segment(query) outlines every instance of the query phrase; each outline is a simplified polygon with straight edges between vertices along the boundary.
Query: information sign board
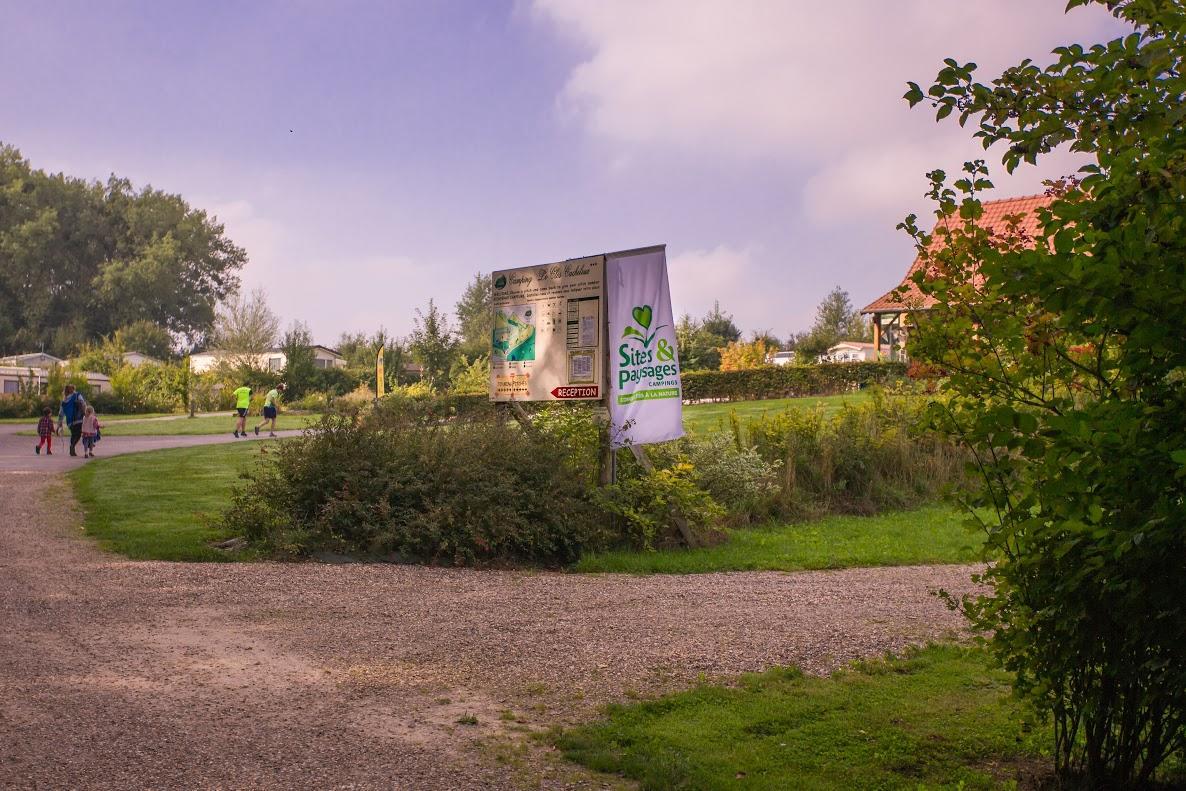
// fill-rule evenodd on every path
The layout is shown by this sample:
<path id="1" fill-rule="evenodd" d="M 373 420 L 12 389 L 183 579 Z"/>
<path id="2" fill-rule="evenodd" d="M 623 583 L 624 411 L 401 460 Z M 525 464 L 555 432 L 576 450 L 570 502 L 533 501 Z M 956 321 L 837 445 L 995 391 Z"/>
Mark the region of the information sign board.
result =
<path id="1" fill-rule="evenodd" d="M 490 396 L 491 401 L 596 400 L 604 397 L 604 284 L 605 256 L 595 256 L 539 266 L 492 272 L 494 326 L 492 334 Z"/>

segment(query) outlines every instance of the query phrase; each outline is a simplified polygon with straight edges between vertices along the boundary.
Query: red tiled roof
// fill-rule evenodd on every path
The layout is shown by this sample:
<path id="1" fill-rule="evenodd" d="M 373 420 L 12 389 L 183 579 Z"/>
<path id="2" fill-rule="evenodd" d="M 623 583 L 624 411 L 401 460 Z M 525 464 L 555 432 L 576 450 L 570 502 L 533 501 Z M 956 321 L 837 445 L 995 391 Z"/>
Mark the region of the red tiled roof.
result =
<path id="1" fill-rule="evenodd" d="M 1018 229 L 1031 237 L 1039 233 L 1037 210 L 1052 203 L 1055 197 L 1046 195 L 1031 195 L 985 202 L 983 206 L 984 212 L 977 224 L 994 232 L 1005 233 L 1009 227 L 1004 218 L 1014 215 L 1025 215 Z M 916 257 L 899 286 L 883 295 L 862 309 L 862 314 L 919 310 L 926 310 L 934 304 L 934 299 L 921 294 L 912 278 L 924 263 L 921 257 Z M 941 237 L 934 235 L 932 230 L 933 246 L 941 244 Z M 896 291 L 901 293 L 901 298 L 895 298 Z"/>

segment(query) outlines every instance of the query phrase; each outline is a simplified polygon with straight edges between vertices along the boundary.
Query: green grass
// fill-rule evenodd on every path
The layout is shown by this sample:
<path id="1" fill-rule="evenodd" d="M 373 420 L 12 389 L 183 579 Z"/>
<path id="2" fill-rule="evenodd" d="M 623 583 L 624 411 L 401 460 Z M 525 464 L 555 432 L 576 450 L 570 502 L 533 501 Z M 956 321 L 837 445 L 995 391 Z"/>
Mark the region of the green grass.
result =
<path id="1" fill-rule="evenodd" d="M 581 558 L 574 568 L 578 572 L 689 573 L 754 570 L 797 570 L 876 566 L 972 562 L 978 560 L 982 537 L 964 527 L 963 516 L 947 506 L 936 505 L 909 511 L 895 512 L 868 517 L 852 516 L 833 516 L 807 523 L 746 528 L 731 531 L 726 542 L 709 548 L 664 550 L 651 552 L 619 551 L 591 554 Z"/>
<path id="2" fill-rule="evenodd" d="M 982 651 L 944 644 L 912 652 L 904 658 L 858 664 L 829 678 L 806 677 L 791 668 L 744 676 L 735 687 L 707 686 L 642 704 L 609 707 L 603 720 L 551 736 L 569 758 L 597 771 L 623 774 L 640 782 L 643 789 L 968 789 L 1015 788 L 1007 777 L 1020 765 L 1033 764 L 1045 741 L 1046 729 L 1029 730 L 1023 705 L 1011 697 L 1007 676 L 990 668 Z"/>
<path id="3" fill-rule="evenodd" d="M 869 391 L 858 391 L 840 395 L 699 404 L 685 406 L 683 412 L 685 429 L 696 434 L 729 429 L 730 414 L 735 413 L 741 422 L 766 414 L 775 414 L 790 409 L 812 409 L 821 408 L 828 415 L 838 412 L 845 404 L 856 405 L 872 397 Z"/>
<path id="4" fill-rule="evenodd" d="M 235 427 L 235 418 L 228 412 L 226 416 L 183 417 L 175 419 L 129 423 L 109 423 L 112 417 L 100 415 L 100 421 L 103 426 L 102 432 L 104 436 L 173 436 L 192 435 L 231 434 Z M 301 429 L 320 420 L 320 415 L 305 415 L 281 414 L 277 420 L 277 430 Z M 246 426 L 249 432 L 263 419 L 258 416 L 253 415 L 248 417 Z M 33 435 L 36 431 L 18 432 L 23 435 Z M 260 431 L 267 433 L 266 427 Z"/>
<path id="5" fill-rule="evenodd" d="M 146 413 L 144 414 L 136 414 L 104 415 L 103 418 L 104 422 L 113 421 L 140 420 L 152 418 L 164 417 L 169 415 L 169 413 Z M 7 424 L 31 424 L 35 426 L 38 421 L 40 416 L 36 417 L 16 418 L 0 418 L 0 425 Z"/>
<path id="6" fill-rule="evenodd" d="M 85 531 L 105 549 L 136 559 L 191 561 L 212 561 L 232 559 L 228 553 L 208 546 L 208 542 L 229 537 L 204 523 L 203 516 L 217 514 L 225 505 L 235 482 L 254 464 L 261 462 L 261 452 L 276 444 L 255 442 L 147 452 L 97 459 L 69 473 L 85 513 Z"/>

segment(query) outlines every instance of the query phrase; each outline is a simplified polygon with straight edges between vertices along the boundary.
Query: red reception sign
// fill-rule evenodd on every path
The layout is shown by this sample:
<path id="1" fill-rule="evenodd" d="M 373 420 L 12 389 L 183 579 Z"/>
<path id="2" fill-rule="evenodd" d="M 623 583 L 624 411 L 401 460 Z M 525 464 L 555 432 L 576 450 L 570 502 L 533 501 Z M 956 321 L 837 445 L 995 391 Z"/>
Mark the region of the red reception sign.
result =
<path id="1" fill-rule="evenodd" d="M 560 386 L 551 390 L 551 394 L 554 398 L 561 399 L 596 399 L 600 397 L 598 386 Z"/>

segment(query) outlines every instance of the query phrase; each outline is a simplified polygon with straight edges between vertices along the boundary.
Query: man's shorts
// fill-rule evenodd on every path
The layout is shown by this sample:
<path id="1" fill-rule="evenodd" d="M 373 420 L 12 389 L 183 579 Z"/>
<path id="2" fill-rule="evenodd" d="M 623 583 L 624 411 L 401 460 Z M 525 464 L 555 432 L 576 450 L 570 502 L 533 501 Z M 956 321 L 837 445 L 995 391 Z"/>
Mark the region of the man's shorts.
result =
<path id="1" fill-rule="evenodd" d="M 276 407 L 272 406 L 263 406 L 263 415 L 264 419 L 275 419 L 277 415 L 277 411 Z"/>
<path id="2" fill-rule="evenodd" d="M 246 417 L 248 412 L 248 408 L 236 408 L 239 417 Z"/>

